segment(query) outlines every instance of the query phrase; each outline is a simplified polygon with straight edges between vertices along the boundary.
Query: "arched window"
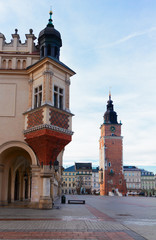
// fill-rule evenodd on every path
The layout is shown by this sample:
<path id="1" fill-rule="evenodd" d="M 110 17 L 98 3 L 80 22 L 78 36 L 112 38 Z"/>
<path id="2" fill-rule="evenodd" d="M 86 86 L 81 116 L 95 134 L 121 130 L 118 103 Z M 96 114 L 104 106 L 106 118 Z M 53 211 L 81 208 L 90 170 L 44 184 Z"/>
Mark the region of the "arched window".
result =
<path id="1" fill-rule="evenodd" d="M 21 67 L 21 63 L 19 59 L 17 62 L 17 69 L 20 69 Z"/>
<path id="2" fill-rule="evenodd" d="M 41 51 L 41 57 L 44 57 L 44 46 L 42 46 Z"/>
<path id="3" fill-rule="evenodd" d="M 11 69 L 12 67 L 12 61 L 10 59 L 8 62 L 8 69 Z"/>
<path id="4" fill-rule="evenodd" d="M 17 169 L 15 176 L 15 183 L 14 196 L 14 200 L 19 200 L 19 172 Z"/>
<path id="5" fill-rule="evenodd" d="M 26 67 L 26 60 L 23 60 L 22 68 L 25 69 Z"/>
<path id="6" fill-rule="evenodd" d="M 5 69 L 6 69 L 6 60 L 3 60 L 2 68 Z"/>
<path id="7" fill-rule="evenodd" d="M 55 45 L 55 48 L 54 57 L 58 58 L 58 49 Z"/>
<path id="8" fill-rule="evenodd" d="M 48 44 L 47 51 L 47 55 L 50 56 L 51 56 L 51 46 L 52 45 Z"/>

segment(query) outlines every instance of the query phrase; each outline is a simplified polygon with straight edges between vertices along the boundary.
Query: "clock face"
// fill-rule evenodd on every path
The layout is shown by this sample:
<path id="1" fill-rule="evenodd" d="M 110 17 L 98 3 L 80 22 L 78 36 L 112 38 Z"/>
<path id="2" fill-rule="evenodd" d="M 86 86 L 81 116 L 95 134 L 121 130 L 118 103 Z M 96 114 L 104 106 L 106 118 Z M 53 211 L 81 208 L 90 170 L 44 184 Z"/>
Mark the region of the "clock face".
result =
<path id="1" fill-rule="evenodd" d="M 110 127 L 111 132 L 115 132 L 115 127 L 113 126 Z"/>

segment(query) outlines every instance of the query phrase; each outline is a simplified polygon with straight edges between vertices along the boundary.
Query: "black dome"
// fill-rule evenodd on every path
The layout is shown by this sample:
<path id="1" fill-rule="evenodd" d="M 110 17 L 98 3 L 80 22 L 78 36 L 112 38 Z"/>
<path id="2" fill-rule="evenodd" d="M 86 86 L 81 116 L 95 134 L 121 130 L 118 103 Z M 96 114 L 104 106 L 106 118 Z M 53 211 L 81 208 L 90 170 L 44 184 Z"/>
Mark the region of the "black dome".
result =
<path id="1" fill-rule="evenodd" d="M 112 103 L 114 102 L 111 100 L 111 95 L 109 95 L 109 101 L 106 103 L 108 103 L 107 106 L 107 110 L 104 115 L 104 123 L 114 124 L 118 124 L 117 119 L 117 115 L 113 108 L 114 108 Z"/>
<path id="2" fill-rule="evenodd" d="M 51 41 L 54 37 L 56 41 L 57 40 L 61 48 L 62 44 L 62 41 L 61 36 L 59 32 L 60 31 L 58 31 L 52 26 L 48 27 L 50 26 L 48 26 L 42 30 L 39 34 L 38 40 L 40 41 L 42 38 L 51 38 Z"/>
<path id="3" fill-rule="evenodd" d="M 55 29 L 53 24 L 52 21 L 52 11 L 50 11 L 50 17 L 49 21 L 47 25 L 39 34 L 38 41 L 40 52 L 40 58 L 47 57 L 47 56 L 55 58 L 58 60 L 59 60 L 60 53 L 60 49 L 62 46 L 62 41 L 60 33 Z"/>

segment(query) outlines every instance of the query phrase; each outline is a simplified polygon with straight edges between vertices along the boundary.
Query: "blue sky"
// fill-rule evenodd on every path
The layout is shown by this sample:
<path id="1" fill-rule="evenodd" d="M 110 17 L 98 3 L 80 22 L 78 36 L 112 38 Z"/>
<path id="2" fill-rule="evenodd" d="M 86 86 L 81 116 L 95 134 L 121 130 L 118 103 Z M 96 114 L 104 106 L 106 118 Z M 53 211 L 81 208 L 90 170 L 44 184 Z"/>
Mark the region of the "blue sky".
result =
<path id="1" fill-rule="evenodd" d="M 76 115 L 73 118 L 73 140 L 66 148 L 64 155 L 64 166 L 72 165 L 74 162 L 83 161 L 93 162 L 94 165 L 98 165 L 99 153 L 98 140 L 99 142 L 100 132 L 99 128 L 102 123 L 108 97 L 109 88 L 111 87 L 112 99 L 114 102 L 114 108 L 118 115 L 118 121 L 122 121 L 123 149 L 124 147 L 123 157 L 124 165 L 135 165 L 150 169 L 156 173 L 156 142 L 155 138 L 156 132 L 156 64 L 156 0 L 99 0 L 95 1 L 91 0 L 48 0 L 44 1 L 38 0 L 28 0 L 24 1 L 16 0 L 0 0 L 0 30 L 6 37 L 6 41 L 9 42 L 14 29 L 18 28 L 21 39 L 24 43 L 26 33 L 32 28 L 36 37 L 42 29 L 46 26 L 49 17 L 48 13 L 51 5 L 53 10 L 53 22 L 56 29 L 60 31 L 62 37 L 63 45 L 61 49 L 61 61 L 65 63 L 77 73 L 71 80 L 71 111 Z"/>

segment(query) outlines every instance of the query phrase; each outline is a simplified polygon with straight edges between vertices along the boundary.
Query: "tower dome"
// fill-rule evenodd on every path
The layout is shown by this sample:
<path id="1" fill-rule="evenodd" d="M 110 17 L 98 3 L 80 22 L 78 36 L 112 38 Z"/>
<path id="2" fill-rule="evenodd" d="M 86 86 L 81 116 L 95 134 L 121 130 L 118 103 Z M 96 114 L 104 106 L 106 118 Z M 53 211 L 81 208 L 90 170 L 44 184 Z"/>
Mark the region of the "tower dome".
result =
<path id="1" fill-rule="evenodd" d="M 109 99 L 107 103 L 107 110 L 104 115 L 104 123 L 109 124 L 118 124 L 117 119 L 117 115 L 115 111 L 114 110 L 113 101 L 111 99 L 111 95 L 109 92 Z"/>
<path id="2" fill-rule="evenodd" d="M 52 11 L 49 12 L 50 16 L 49 21 L 47 25 L 39 34 L 38 40 L 40 51 L 40 58 L 47 57 L 45 56 L 53 57 L 59 60 L 60 50 L 61 45 L 62 47 L 62 41 L 60 33 L 55 29 L 53 24 L 52 21 Z"/>

